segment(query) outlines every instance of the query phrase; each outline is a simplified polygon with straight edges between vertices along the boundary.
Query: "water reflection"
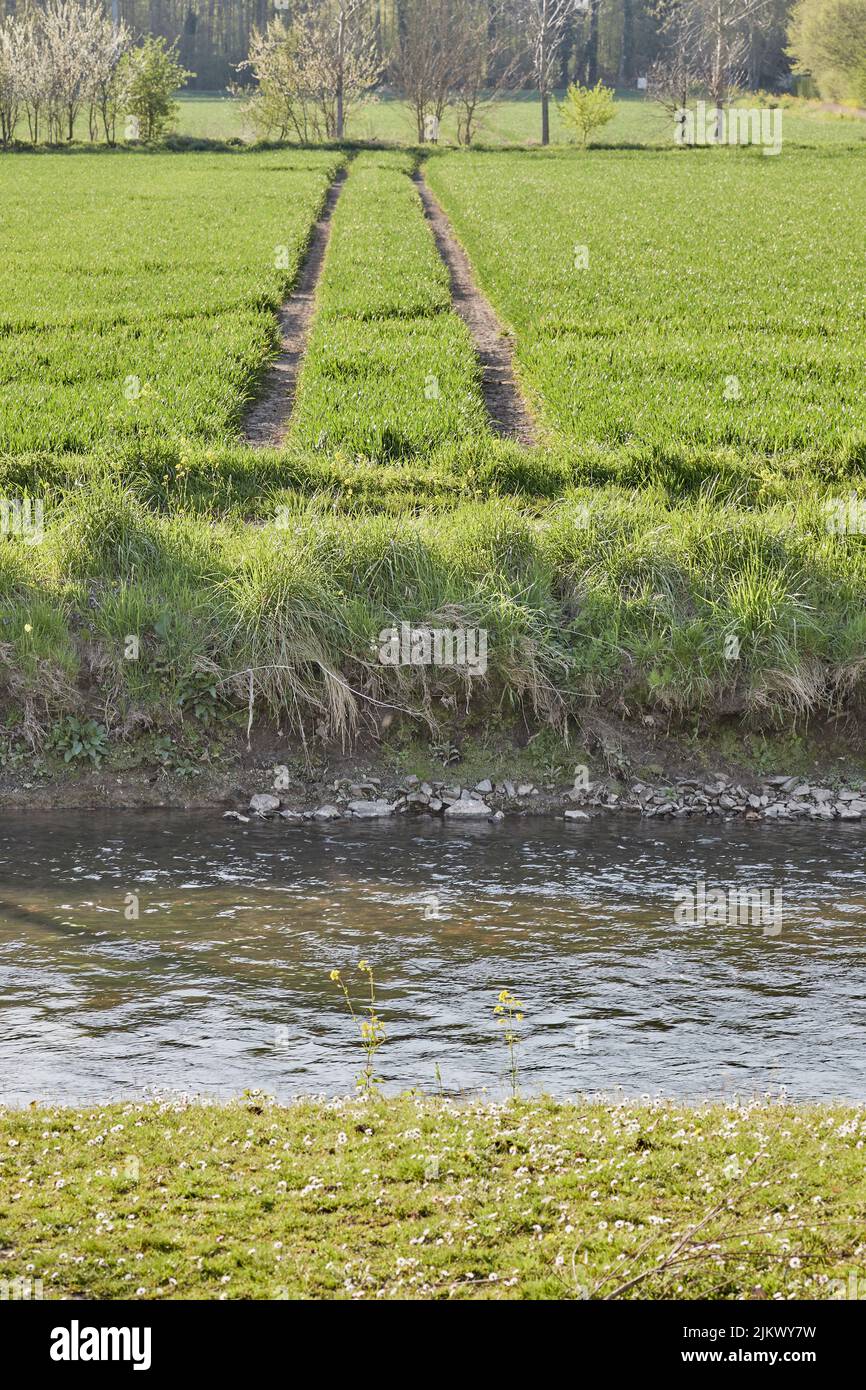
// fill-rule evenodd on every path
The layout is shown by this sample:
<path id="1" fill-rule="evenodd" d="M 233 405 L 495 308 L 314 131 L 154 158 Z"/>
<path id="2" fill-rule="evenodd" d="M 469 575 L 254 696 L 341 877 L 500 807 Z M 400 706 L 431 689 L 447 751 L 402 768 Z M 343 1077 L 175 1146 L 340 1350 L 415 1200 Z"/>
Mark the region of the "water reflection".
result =
<path id="1" fill-rule="evenodd" d="M 507 1060 L 491 1014 L 496 992 L 505 985 L 519 992 L 529 1011 L 520 1062 L 524 1086 L 565 1096 L 583 1089 L 694 1096 L 786 1088 L 793 1096 L 866 1098 L 866 871 L 860 825 L 750 826 L 659 825 L 632 821 L 451 827 L 428 821 L 326 826 L 223 822 L 217 816 L 93 815 L 81 826 L 66 818 L 9 819 L 0 829 L 0 1093 L 6 1100 L 88 1100 L 164 1087 L 223 1096 L 256 1086 L 283 1097 L 301 1092 L 349 1090 L 358 1069 L 353 1033 L 327 972 L 336 965 L 361 985 L 355 966 L 361 955 L 373 961 L 390 1036 L 380 1066 L 391 1086 L 434 1088 L 437 1063 L 446 1088 L 503 1091 Z M 683 926 L 673 922 L 674 893 L 702 876 L 710 884 L 784 889 L 784 926 L 774 938 L 755 925 Z"/>

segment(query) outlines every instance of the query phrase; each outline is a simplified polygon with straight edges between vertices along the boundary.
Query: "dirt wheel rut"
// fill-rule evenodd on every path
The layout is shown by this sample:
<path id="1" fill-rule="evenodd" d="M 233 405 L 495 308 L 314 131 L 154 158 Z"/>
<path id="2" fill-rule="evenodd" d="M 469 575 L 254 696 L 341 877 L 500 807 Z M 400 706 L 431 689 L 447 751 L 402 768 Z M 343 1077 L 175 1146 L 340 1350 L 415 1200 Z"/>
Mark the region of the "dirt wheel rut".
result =
<path id="1" fill-rule="evenodd" d="M 482 390 L 490 421 L 497 434 L 531 447 L 536 443 L 535 425 L 516 381 L 511 344 L 491 305 L 475 283 L 467 255 L 454 236 L 449 220 L 420 173 L 413 176 L 440 255 L 449 271 L 453 306 L 470 331 L 482 369 Z"/>
<path id="2" fill-rule="evenodd" d="M 341 169 L 329 189 L 319 217 L 313 227 L 309 243 L 294 287 L 279 311 L 280 345 L 279 355 L 269 368 L 262 385 L 259 397 L 248 413 L 243 438 L 254 447 L 280 447 L 288 431 L 301 366 L 315 308 L 315 295 L 330 237 L 332 216 L 348 172 Z"/>

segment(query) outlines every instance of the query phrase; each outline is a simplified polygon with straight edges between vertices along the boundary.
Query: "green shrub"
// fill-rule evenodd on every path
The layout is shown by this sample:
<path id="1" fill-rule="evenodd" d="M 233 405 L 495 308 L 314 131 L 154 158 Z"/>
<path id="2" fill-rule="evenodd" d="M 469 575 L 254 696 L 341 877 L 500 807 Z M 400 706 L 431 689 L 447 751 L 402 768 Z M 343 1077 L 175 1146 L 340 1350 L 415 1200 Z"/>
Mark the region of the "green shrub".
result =
<path id="1" fill-rule="evenodd" d="M 578 135 L 583 146 L 587 145 L 589 138 L 595 130 L 602 128 L 612 120 L 615 114 L 615 102 L 613 90 L 606 87 L 600 81 L 592 88 L 572 83 L 567 90 L 565 98 L 559 109 L 561 117 L 565 125 L 572 128 Z"/>
<path id="2" fill-rule="evenodd" d="M 168 45 L 164 38 L 148 35 L 139 46 L 129 52 L 123 60 L 123 91 L 127 115 L 138 123 L 135 137 L 146 143 L 152 143 L 160 139 L 167 131 L 179 108 L 173 98 L 176 90 L 195 74 L 184 69 L 176 59 L 176 44 Z"/>

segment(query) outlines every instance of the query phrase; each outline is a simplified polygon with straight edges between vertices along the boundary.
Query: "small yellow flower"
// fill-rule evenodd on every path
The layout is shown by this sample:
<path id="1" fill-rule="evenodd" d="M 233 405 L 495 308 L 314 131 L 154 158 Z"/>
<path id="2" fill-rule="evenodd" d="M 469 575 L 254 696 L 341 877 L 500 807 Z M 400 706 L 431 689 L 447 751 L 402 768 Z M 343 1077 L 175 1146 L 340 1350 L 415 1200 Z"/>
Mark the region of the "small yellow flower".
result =
<path id="1" fill-rule="evenodd" d="M 332 981 L 338 982 L 340 979 L 340 974 L 339 970 L 335 969 L 330 972 L 329 978 Z"/>
<path id="2" fill-rule="evenodd" d="M 360 971 L 369 973 L 371 968 L 366 960 L 360 960 L 358 967 Z"/>
<path id="3" fill-rule="evenodd" d="M 509 991 L 507 989 L 503 989 L 498 996 L 500 1003 L 505 1003 L 508 999 L 509 995 Z"/>
<path id="4" fill-rule="evenodd" d="M 24 632 L 28 633 L 32 632 L 32 626 L 29 622 L 24 625 Z"/>

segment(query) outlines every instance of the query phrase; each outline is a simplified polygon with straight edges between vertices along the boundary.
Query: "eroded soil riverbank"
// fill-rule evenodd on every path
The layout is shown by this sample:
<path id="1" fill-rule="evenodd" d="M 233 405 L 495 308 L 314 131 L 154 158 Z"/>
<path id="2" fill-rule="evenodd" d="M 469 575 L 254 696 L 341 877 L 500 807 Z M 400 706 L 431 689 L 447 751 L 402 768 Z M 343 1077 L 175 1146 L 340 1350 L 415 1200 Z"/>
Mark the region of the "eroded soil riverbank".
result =
<path id="1" fill-rule="evenodd" d="M 252 742 L 204 751 L 196 761 L 186 758 L 180 770 L 162 760 L 152 765 L 145 750 L 128 749 L 125 762 L 93 768 L 45 762 L 36 756 L 0 770 L 0 805 L 7 811 L 118 809 L 165 809 L 245 815 L 281 815 L 287 820 L 316 817 L 334 820 L 392 816 L 493 817 L 556 817 L 574 820 L 620 814 L 655 819 L 856 821 L 866 816 L 866 755 L 856 729 L 843 738 L 823 728 L 807 736 L 770 737 L 718 730 L 698 739 L 633 725 L 589 720 L 568 744 L 542 733 L 518 739 L 513 736 L 460 738 L 452 745 L 367 743 L 347 752 L 315 743 L 302 748 L 269 729 L 254 731 Z"/>

